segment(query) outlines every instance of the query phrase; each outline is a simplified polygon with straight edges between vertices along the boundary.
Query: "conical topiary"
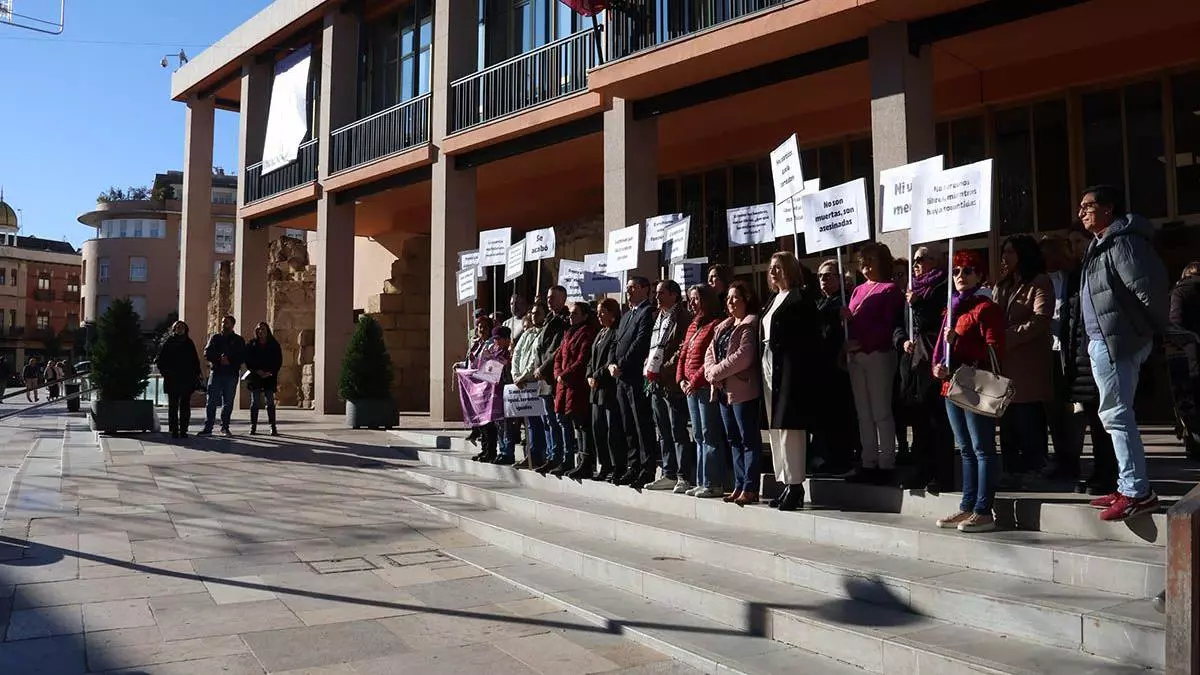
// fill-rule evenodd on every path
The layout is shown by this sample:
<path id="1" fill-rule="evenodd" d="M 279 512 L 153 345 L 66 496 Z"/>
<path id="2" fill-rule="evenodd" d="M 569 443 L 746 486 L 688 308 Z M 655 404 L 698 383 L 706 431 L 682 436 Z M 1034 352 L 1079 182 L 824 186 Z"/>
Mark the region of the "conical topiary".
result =
<path id="1" fill-rule="evenodd" d="M 127 401 L 137 399 L 145 391 L 150 373 L 150 365 L 145 345 L 141 335 L 140 318 L 134 310 L 130 300 L 122 298 L 114 300 L 98 321 L 91 354 L 91 383 L 99 389 L 98 399 L 104 401 Z"/>
<path id="2" fill-rule="evenodd" d="M 359 319 L 355 330 L 351 337 L 344 356 L 339 386 L 339 396 L 346 401 L 353 401 L 391 398 L 391 389 L 393 378 L 393 370 L 380 325 L 369 315 L 363 314 Z"/>

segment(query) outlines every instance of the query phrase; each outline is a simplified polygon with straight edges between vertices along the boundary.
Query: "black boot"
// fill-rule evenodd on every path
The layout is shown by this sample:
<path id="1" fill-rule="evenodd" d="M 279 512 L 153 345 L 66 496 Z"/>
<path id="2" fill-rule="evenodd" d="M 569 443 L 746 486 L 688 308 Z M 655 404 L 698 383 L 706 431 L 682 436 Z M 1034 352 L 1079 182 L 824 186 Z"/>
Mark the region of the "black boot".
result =
<path id="1" fill-rule="evenodd" d="M 782 491 L 775 498 L 771 499 L 768 503 L 769 508 L 778 508 L 785 500 L 792 486 L 790 485 L 785 485 Z"/>
<path id="2" fill-rule="evenodd" d="M 276 409 L 273 405 L 267 407 L 267 411 L 268 419 L 271 430 L 271 436 L 279 436 L 276 423 Z"/>
<path id="3" fill-rule="evenodd" d="M 257 426 L 259 410 L 257 407 L 251 407 L 250 412 L 250 417 L 251 423 L 250 434 L 255 435 L 257 431 Z"/>
<path id="4" fill-rule="evenodd" d="M 779 511 L 793 511 L 803 507 L 805 493 L 803 485 L 791 485 L 787 486 L 783 497 L 778 507 Z"/>
<path id="5" fill-rule="evenodd" d="M 577 464 L 575 468 L 565 474 L 568 479 L 579 481 L 586 479 L 591 479 L 594 475 L 594 458 L 586 454 L 579 456 Z"/>

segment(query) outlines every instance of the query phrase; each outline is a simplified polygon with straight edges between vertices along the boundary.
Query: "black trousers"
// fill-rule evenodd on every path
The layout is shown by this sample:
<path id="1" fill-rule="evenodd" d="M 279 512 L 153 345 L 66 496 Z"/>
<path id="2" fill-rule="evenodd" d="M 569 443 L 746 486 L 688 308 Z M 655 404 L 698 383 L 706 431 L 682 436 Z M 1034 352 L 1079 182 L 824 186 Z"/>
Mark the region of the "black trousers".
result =
<path id="1" fill-rule="evenodd" d="M 593 441 L 601 470 L 610 470 L 613 474 L 620 475 L 625 472 L 628 449 L 628 443 L 619 405 L 610 406 L 598 403 L 592 403 L 592 414 Z"/>
<path id="2" fill-rule="evenodd" d="M 640 377 L 636 384 L 623 381 L 618 382 L 617 393 L 623 426 L 630 441 L 627 456 L 627 465 L 630 470 L 637 469 L 644 477 L 653 474 L 658 464 L 659 449 L 655 439 L 655 429 L 649 400 Z"/>
<path id="3" fill-rule="evenodd" d="M 952 431 L 949 425 L 944 399 L 941 395 L 941 382 L 936 382 L 928 391 L 921 407 L 914 409 L 911 418 L 913 433 L 913 452 L 917 460 L 918 472 L 927 479 L 935 479 L 944 490 L 954 490 L 955 451 Z"/>
<path id="4" fill-rule="evenodd" d="M 1085 432 L 1090 431 L 1092 442 L 1093 464 L 1088 483 L 1097 487 L 1110 488 L 1110 491 L 1115 492 L 1118 478 L 1118 467 L 1111 437 L 1104 428 L 1098 414 L 1098 402 L 1082 403 L 1083 413 L 1072 415 L 1070 439 L 1079 444 L 1074 456 L 1078 457 L 1081 452 Z"/>
<path id="5" fill-rule="evenodd" d="M 168 393 L 168 409 L 169 429 L 171 434 L 180 433 L 186 433 L 190 422 L 190 404 L 191 392 L 183 393 Z"/>

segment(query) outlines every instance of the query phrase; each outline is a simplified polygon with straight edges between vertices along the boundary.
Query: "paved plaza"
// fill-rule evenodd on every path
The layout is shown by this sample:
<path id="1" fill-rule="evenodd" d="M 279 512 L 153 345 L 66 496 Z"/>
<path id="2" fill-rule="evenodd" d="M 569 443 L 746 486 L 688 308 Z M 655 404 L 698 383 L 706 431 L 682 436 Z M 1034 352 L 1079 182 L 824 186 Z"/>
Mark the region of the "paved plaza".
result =
<path id="1" fill-rule="evenodd" d="M 62 405 L 0 420 L 0 499 L 6 504 L 0 529 L 0 673 L 6 675 L 91 673 L 199 674 L 302 673 L 313 675 L 360 675 L 405 673 L 573 674 L 580 673 L 691 673 L 696 671 L 620 636 L 619 630 L 591 625 L 527 591 L 457 559 L 454 551 L 482 544 L 405 499 L 436 492 L 402 478 L 395 465 L 415 465 L 386 432 L 350 431 L 299 413 L 285 414 L 279 438 L 247 436 L 247 426 L 234 423 L 235 437 L 173 441 L 164 433 L 97 438 L 82 415 L 67 415 Z M 26 403 L 0 405 L 2 415 Z"/>

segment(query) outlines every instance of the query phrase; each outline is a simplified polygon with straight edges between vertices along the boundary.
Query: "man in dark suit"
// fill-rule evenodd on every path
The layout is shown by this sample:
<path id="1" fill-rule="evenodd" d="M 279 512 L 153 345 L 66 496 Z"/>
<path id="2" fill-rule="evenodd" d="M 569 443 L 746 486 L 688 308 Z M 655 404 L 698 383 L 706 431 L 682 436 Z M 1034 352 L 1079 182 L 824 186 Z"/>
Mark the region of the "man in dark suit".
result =
<path id="1" fill-rule="evenodd" d="M 566 305 L 567 291 L 563 286 L 555 285 L 547 289 L 546 300 L 549 311 L 540 335 L 538 345 L 538 358 L 533 372 L 537 378 L 547 383 L 551 390 L 550 396 L 545 396 L 547 409 L 547 460 L 535 470 L 544 474 L 563 465 L 567 456 L 575 456 L 576 446 L 573 429 L 565 428 L 554 411 L 554 390 L 556 383 L 553 370 L 555 355 L 560 347 L 566 330 L 570 323 L 569 312 Z"/>
<path id="2" fill-rule="evenodd" d="M 649 352 L 655 314 L 655 309 L 649 300 L 650 284 L 646 277 L 630 277 L 626 285 L 626 296 L 629 309 L 619 324 L 613 363 L 609 365 L 609 372 L 617 381 L 618 403 L 626 433 L 630 437 L 628 463 L 628 468 L 624 475 L 611 479 L 614 484 L 631 484 L 638 488 L 654 480 L 656 464 L 653 458 L 658 455 L 650 404 L 644 386 L 643 368 Z"/>

